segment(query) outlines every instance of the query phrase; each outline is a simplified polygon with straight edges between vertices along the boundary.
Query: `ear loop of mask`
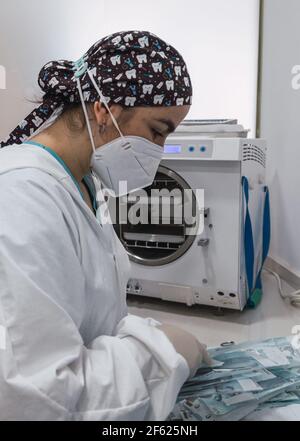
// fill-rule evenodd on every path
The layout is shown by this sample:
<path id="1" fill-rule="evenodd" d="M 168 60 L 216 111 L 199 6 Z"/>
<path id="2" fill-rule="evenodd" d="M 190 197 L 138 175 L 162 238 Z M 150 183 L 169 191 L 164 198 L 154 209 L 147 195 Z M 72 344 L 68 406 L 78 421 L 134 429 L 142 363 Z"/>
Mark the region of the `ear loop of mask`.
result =
<path id="1" fill-rule="evenodd" d="M 83 110 L 87 125 L 88 131 L 92 146 L 94 152 L 96 152 L 96 149 L 92 133 L 86 106 L 84 99 L 80 81 L 80 80 L 79 76 L 76 80 L 77 80 L 77 86 L 82 105 Z M 104 103 L 109 112 L 114 123 L 120 135 L 126 144 L 126 141 L 119 128 L 117 123 L 108 106 L 107 105 L 105 100 L 100 90 L 97 86 L 95 82 L 93 76 L 89 75 L 101 99 L 104 99 Z M 107 167 L 108 176 L 112 186 L 112 182 L 109 170 Z M 90 74 L 90 71 L 87 72 Z"/>
<path id="2" fill-rule="evenodd" d="M 109 107 L 106 101 L 106 100 L 97 84 L 91 71 L 89 70 L 88 69 L 88 74 L 95 88 L 99 95 L 101 100 L 104 104 L 108 112 L 109 113 L 114 124 L 124 142 L 124 143 L 123 147 L 126 148 L 131 147 L 131 143 L 127 142 L 119 128 L 118 124 Z M 149 174 L 143 165 L 136 156 L 135 154 L 134 156 L 135 160 L 136 160 L 147 175 L 149 176 Z M 110 181 L 112 182 L 109 174 L 109 170 L 108 169 L 108 173 Z"/>
<path id="3" fill-rule="evenodd" d="M 106 108 L 118 132 L 120 136 L 123 140 L 125 145 L 127 146 L 127 144 L 130 145 L 126 140 L 120 129 L 118 124 L 108 105 L 105 98 L 102 93 L 96 82 L 92 73 L 89 69 L 87 72 L 101 100 Z"/>
<path id="4" fill-rule="evenodd" d="M 96 149 L 92 133 L 88 115 L 86 105 L 84 99 L 80 81 L 80 78 L 77 78 L 77 86 L 81 101 L 84 114 L 86 121 L 89 134 L 92 146 L 94 153 L 96 150 Z"/>
<path id="5" fill-rule="evenodd" d="M 124 142 L 123 148 L 130 146 L 130 143 L 127 142 L 120 130 L 118 124 L 109 107 L 106 102 L 105 98 L 96 83 L 91 71 L 87 71 L 93 84 L 101 99 L 109 113 L 113 122 L 115 125 L 120 135 Z M 134 156 L 135 160 L 136 160 L 147 175 L 149 176 L 149 174 L 147 171 L 135 155 Z M 109 172 L 107 168 L 110 181 L 111 183 L 112 181 Z"/>

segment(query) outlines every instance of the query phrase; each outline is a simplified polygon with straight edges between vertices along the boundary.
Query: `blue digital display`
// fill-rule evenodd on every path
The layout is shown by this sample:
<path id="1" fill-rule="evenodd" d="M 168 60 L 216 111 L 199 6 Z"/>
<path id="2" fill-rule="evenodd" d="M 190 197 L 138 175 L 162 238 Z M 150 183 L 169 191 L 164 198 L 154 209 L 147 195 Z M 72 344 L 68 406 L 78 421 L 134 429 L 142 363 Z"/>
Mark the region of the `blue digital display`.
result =
<path id="1" fill-rule="evenodd" d="M 181 153 L 181 145 L 176 145 L 166 144 L 164 147 L 164 153 L 171 154 L 176 154 Z"/>

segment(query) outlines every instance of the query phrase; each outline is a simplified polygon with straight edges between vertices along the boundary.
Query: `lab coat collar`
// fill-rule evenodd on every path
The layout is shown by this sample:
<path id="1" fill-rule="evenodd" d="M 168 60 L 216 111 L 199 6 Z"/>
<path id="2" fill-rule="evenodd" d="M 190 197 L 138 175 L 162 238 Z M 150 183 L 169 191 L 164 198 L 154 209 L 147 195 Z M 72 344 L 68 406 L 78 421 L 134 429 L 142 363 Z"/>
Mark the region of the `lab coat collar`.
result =
<path id="1" fill-rule="evenodd" d="M 16 144 L 0 149 L 0 175 L 13 170 L 31 168 L 39 169 L 52 176 L 64 186 L 71 195 L 73 199 L 87 215 L 93 226 L 99 229 L 99 224 L 95 216 L 82 198 L 74 181 L 61 164 L 47 151 L 28 144 L 24 144 L 18 145 Z"/>

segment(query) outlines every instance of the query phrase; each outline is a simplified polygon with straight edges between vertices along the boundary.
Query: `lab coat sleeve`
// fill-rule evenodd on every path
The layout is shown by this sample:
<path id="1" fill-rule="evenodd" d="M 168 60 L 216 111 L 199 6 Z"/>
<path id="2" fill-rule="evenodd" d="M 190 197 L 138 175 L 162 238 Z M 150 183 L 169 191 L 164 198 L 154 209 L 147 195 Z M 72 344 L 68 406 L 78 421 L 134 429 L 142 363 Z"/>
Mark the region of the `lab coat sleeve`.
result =
<path id="1" fill-rule="evenodd" d="M 158 421 L 165 420 L 174 407 L 179 390 L 189 375 L 189 368 L 185 359 L 175 351 L 173 346 L 163 332 L 155 327 L 159 323 L 150 318 L 145 319 L 129 314 L 119 322 L 117 336 L 101 336 L 95 339 L 89 347 L 93 352 L 93 358 L 89 359 L 89 363 L 95 363 L 87 366 L 86 377 L 87 386 L 81 395 L 80 408 L 81 412 L 87 409 L 99 409 L 95 413 L 91 411 L 81 415 L 86 419 L 94 419 L 94 417 L 106 420 L 135 420 Z M 99 403 L 99 396 L 94 396 L 90 393 L 98 382 L 99 385 L 99 366 L 101 366 L 101 382 L 102 398 Z"/>
<path id="2" fill-rule="evenodd" d="M 80 267 L 76 245 L 76 232 L 67 222 L 48 187 L 44 188 L 31 181 L 22 183 L 20 188 L 10 188 L 9 196 L 5 197 L 5 186 L 0 189 L 2 208 L 0 219 L 0 325 L 6 329 L 6 339 L 5 350 L 0 350 L 0 419 L 9 420 L 164 420 L 174 406 L 177 394 L 190 373 L 187 363 L 176 351 L 163 332 L 156 327 L 159 322 L 130 315 L 125 316 L 117 325 L 114 335 L 101 335 L 87 346 L 83 342 L 79 330 L 84 312 L 85 299 L 84 288 L 84 277 Z"/>
<path id="3" fill-rule="evenodd" d="M 117 334 L 129 348 L 136 360 L 145 381 L 151 401 L 147 410 L 146 417 L 147 420 L 165 420 L 174 407 L 179 390 L 190 375 L 190 370 L 186 360 L 183 356 L 175 351 L 174 347 L 167 337 L 164 332 L 157 328 L 160 322 L 151 318 L 143 318 L 129 314 L 121 320 L 117 327 Z"/>

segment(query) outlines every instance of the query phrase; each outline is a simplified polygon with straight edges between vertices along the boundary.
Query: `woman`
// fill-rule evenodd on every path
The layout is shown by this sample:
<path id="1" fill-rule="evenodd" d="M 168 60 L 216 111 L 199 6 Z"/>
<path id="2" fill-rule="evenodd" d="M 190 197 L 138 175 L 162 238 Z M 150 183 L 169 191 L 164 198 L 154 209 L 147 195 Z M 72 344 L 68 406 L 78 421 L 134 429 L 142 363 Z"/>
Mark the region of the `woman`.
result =
<path id="1" fill-rule="evenodd" d="M 26 117 L 2 145 L 0 153 L 0 199 L 1 203 L 0 226 L 0 324 L 3 337 L 0 346 L 0 415 L 3 420 L 163 420 L 173 408 L 179 390 L 187 378 L 193 375 L 202 359 L 209 361 L 205 349 L 194 336 L 176 327 L 128 314 L 126 303 L 126 285 L 128 278 L 129 260 L 111 225 L 101 223 L 93 193 L 93 184 L 102 200 L 100 184 L 118 193 L 120 180 L 127 181 L 127 191 L 149 185 L 153 180 L 160 160 L 165 139 L 187 114 L 191 103 L 192 88 L 185 63 L 176 50 L 151 33 L 131 31 L 111 35 L 100 40 L 76 63 L 61 60 L 45 65 L 39 74 L 39 84 L 44 92 L 42 104 Z"/>

